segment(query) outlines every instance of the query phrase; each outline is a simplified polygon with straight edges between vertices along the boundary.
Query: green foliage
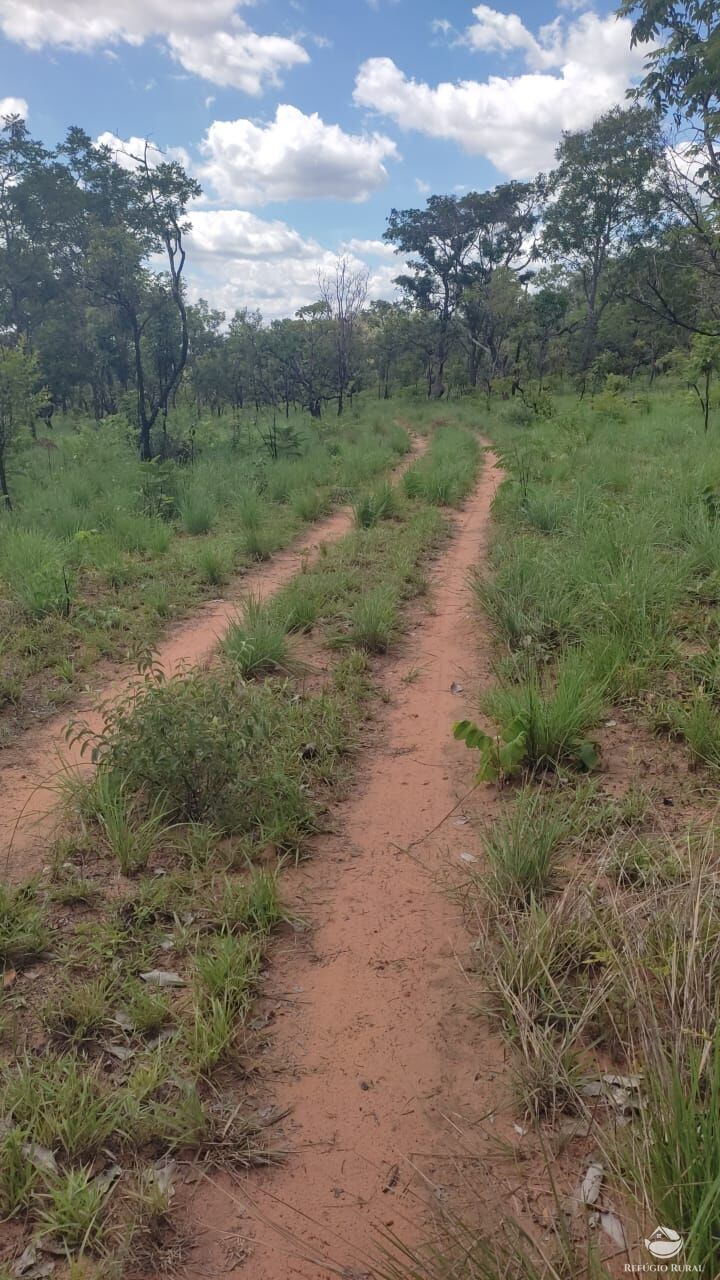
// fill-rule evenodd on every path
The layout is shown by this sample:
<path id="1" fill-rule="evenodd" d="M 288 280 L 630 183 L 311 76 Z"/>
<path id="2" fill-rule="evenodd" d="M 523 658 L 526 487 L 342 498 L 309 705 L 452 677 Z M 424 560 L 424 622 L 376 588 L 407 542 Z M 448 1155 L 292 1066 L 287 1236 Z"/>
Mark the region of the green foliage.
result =
<path id="1" fill-rule="evenodd" d="M 41 619 L 51 614 L 67 614 L 70 610 L 73 592 L 73 574 L 63 561 L 62 547 L 59 542 L 37 531 L 13 528 L 4 530 L 0 542 L 0 573 L 18 604 L 31 618 Z"/>
<path id="2" fill-rule="evenodd" d="M 343 717 L 343 708 L 319 695 L 298 700 L 289 686 L 245 684 L 233 674 L 198 672 L 191 677 L 153 678 L 109 711 L 106 732 L 100 739 L 87 739 L 102 774 L 121 781 L 127 795 L 140 798 L 146 806 L 159 805 L 169 821 L 210 824 L 217 832 L 247 833 L 259 845 L 276 842 L 282 847 L 294 847 L 315 825 L 315 806 L 308 784 L 315 777 L 331 776 L 338 767 L 348 740 L 349 728 Z M 316 743 L 314 751 L 307 752 L 307 743 Z"/>
<path id="3" fill-rule="evenodd" d="M 518 719 L 503 730 L 502 735 L 494 737 L 487 734 L 471 721 L 464 720 L 455 724 L 453 732 L 456 739 L 465 742 L 467 748 L 480 751 L 481 763 L 476 778 L 477 782 L 498 780 L 503 782 L 521 772 L 526 756 L 526 733 L 523 722 Z"/>

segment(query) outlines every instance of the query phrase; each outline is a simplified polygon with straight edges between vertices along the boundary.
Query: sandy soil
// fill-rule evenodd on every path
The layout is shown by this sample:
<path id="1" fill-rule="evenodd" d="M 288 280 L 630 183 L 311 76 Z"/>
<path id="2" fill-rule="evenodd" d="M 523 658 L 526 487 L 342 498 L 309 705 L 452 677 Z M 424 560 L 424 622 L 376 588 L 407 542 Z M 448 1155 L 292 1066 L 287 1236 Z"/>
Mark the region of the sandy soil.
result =
<path id="1" fill-rule="evenodd" d="M 290 1153 L 282 1166 L 237 1184 L 221 1177 L 198 1188 L 189 1212 L 201 1237 L 188 1274 L 236 1276 L 245 1280 L 312 1280 L 339 1275 L 354 1280 L 374 1275 L 372 1259 L 383 1231 L 417 1242 L 431 1226 L 433 1207 L 455 1196 L 463 1177 L 463 1152 L 473 1147 L 473 1192 L 476 1198 L 487 1175 L 476 1158 L 479 1144 L 513 1126 L 506 1115 L 491 1115 L 492 1136 L 483 1130 L 499 1096 L 495 1079 L 503 1064 L 502 1046 L 472 1014 L 472 991 L 463 969 L 469 947 L 459 898 L 446 890 L 461 883 L 470 859 L 481 853 L 465 814 L 488 815 L 495 802 L 492 789 L 472 790 L 474 760 L 452 737 L 452 722 L 474 712 L 476 688 L 490 679 L 490 655 L 471 612 L 470 569 L 481 561 L 487 539 L 491 503 L 501 476 L 490 452 L 478 488 L 456 521 L 455 535 L 434 569 L 429 610 L 419 611 L 402 653 L 387 663 L 380 678 L 386 699 L 372 743 L 360 758 L 358 783 L 351 797 L 335 811 L 336 833 L 317 840 L 312 859 L 283 879 L 291 907 L 307 925 L 274 950 L 264 1007 L 272 1029 L 264 1075 L 275 1072 L 274 1097 L 278 1108 L 291 1110 L 277 1139 Z M 498 1188 L 487 1185 L 487 1204 L 491 1207 Z"/>
<path id="2" fill-rule="evenodd" d="M 81 756 L 80 745 L 68 743 L 66 736 L 70 720 L 81 720 L 94 731 L 102 730 L 103 716 L 97 708 L 117 700 L 137 678 L 137 671 L 129 664 L 104 670 L 104 681 L 83 699 L 24 735 L 0 754 L 0 876 L 12 882 L 28 877 L 45 865 L 56 822 L 58 781 L 67 769 L 88 769 L 92 768 Z M 336 541 L 352 528 L 353 518 L 351 509 L 345 507 L 321 521 L 268 562 L 234 580 L 223 599 L 209 602 L 171 630 L 155 651 L 158 665 L 169 675 L 186 665 L 199 665 L 210 658 L 244 598 L 251 594 L 263 600 L 278 591 L 318 554 L 319 545 Z M 413 452 L 391 474 L 396 480 L 417 456 L 424 452 L 428 441 L 417 437 L 413 442 Z"/>

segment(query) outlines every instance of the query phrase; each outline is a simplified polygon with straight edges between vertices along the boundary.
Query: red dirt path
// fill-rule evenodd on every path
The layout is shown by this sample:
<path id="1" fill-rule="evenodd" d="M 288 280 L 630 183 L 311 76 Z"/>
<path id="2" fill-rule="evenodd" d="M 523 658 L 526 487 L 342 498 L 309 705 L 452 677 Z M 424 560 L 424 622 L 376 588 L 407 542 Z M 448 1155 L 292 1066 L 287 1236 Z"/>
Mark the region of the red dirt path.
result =
<path id="1" fill-rule="evenodd" d="M 187 1274 L 236 1276 L 240 1280 L 318 1280 L 337 1275 L 356 1280 L 373 1275 L 371 1258 L 383 1230 L 417 1241 L 430 1222 L 432 1202 L 452 1197 L 459 1148 L 468 1132 L 482 1145 L 481 1118 L 497 1099 L 497 1086 L 487 1084 L 502 1067 L 502 1047 L 471 1014 L 472 992 L 462 968 L 469 944 L 459 903 L 443 889 L 463 881 L 463 853 L 479 854 L 472 827 L 457 820 L 463 811 L 489 813 L 494 799 L 487 788 L 450 813 L 472 785 L 474 761 L 463 745 L 452 741 L 452 722 L 473 711 L 477 685 L 490 680 L 489 656 L 472 613 L 468 572 L 482 560 L 487 541 L 491 503 L 501 476 L 490 452 L 478 488 L 456 521 L 455 536 L 435 567 L 431 590 L 432 614 L 419 613 L 402 654 L 388 663 L 380 679 L 389 704 L 379 714 L 378 740 L 360 757 L 360 781 L 352 797 L 335 811 L 337 834 L 318 839 L 309 862 L 284 876 L 285 898 L 309 927 L 273 952 L 265 1006 L 274 1022 L 266 1069 L 278 1071 L 274 1094 L 279 1109 L 292 1108 L 281 1138 L 291 1154 L 279 1168 L 251 1175 L 239 1185 L 223 1177 L 197 1189 L 188 1216 L 201 1237 Z M 476 1166 L 472 1175 L 477 1191 L 485 1176 Z M 498 1115 L 498 1137 L 510 1122 Z M 449 691 L 454 681 L 466 686 L 460 694 Z"/>

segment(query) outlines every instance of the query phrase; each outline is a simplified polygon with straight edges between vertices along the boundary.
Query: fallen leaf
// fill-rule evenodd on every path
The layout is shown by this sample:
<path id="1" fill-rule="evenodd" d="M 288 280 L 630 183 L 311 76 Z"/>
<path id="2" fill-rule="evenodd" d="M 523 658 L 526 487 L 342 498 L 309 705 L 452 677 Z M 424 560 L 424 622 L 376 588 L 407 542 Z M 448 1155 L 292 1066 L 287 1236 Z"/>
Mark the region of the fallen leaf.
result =
<path id="1" fill-rule="evenodd" d="M 589 1165 L 582 1183 L 576 1196 L 581 1204 L 590 1205 L 595 1204 L 599 1197 L 604 1177 L 604 1170 L 602 1165 L 593 1162 Z"/>
<path id="2" fill-rule="evenodd" d="M 626 1248 L 627 1244 L 622 1224 L 620 1220 L 616 1214 L 608 1211 L 600 1213 L 600 1222 L 603 1230 L 618 1248 Z"/>
<path id="3" fill-rule="evenodd" d="M 459 856 L 461 861 L 468 863 L 476 863 L 477 861 L 476 856 L 469 852 L 462 852 Z"/>
<path id="4" fill-rule="evenodd" d="M 9 990 L 15 983 L 17 979 L 17 971 L 11 968 L 4 970 L 2 984 L 4 990 Z"/>
<path id="5" fill-rule="evenodd" d="M 124 1062 L 132 1059 L 135 1055 L 135 1050 L 127 1046 L 111 1044 L 105 1044 L 105 1051 L 119 1061 Z"/>
<path id="6" fill-rule="evenodd" d="M 453 681 L 450 686 L 450 692 L 454 695 L 458 695 L 464 692 L 464 686 L 460 683 L 456 681 Z"/>
<path id="7" fill-rule="evenodd" d="M 172 1195 L 173 1189 L 173 1183 L 177 1169 L 177 1162 L 171 1159 L 164 1161 L 156 1166 L 152 1171 L 152 1178 L 158 1188 L 162 1194 L 168 1197 Z"/>
<path id="8" fill-rule="evenodd" d="M 185 985 L 185 980 L 177 973 L 172 971 L 156 970 L 158 969 L 139 974 L 142 980 L 151 985 L 174 987 L 181 987 Z"/>
<path id="9" fill-rule="evenodd" d="M 123 1170 L 121 1166 L 115 1164 L 104 1170 L 93 1179 L 93 1186 L 98 1187 L 102 1190 L 107 1190 L 122 1176 Z"/>
<path id="10" fill-rule="evenodd" d="M 382 1192 L 387 1193 L 394 1189 L 399 1180 L 400 1172 L 400 1168 L 398 1164 L 394 1164 L 390 1170 Z"/>
<path id="11" fill-rule="evenodd" d="M 58 1169 L 57 1163 L 53 1152 L 48 1148 L 36 1143 L 27 1143 L 22 1146 L 22 1151 L 26 1158 L 34 1165 L 41 1170 L 53 1174 L 57 1173 Z"/>
<path id="12" fill-rule="evenodd" d="M 55 1263 L 50 1259 L 43 1261 L 38 1259 L 37 1247 L 32 1241 L 13 1265 L 13 1274 L 18 1277 L 24 1277 L 28 1280 L 40 1280 L 44 1277 L 50 1276 L 55 1268 Z"/>

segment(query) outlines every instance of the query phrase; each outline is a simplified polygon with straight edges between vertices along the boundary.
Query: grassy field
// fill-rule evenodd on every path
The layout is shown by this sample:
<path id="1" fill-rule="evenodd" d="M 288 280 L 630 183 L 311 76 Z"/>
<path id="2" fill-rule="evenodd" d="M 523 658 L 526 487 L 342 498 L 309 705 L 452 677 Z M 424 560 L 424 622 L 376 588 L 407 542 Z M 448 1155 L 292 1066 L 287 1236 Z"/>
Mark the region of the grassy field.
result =
<path id="1" fill-rule="evenodd" d="M 508 476 L 496 500 L 492 553 L 475 578 L 479 627 L 492 626 L 496 680 L 478 708 L 478 726 L 459 729 L 478 758 L 479 776 L 501 788 L 501 817 L 481 832 L 488 864 L 466 886 L 479 957 L 477 1006 L 506 1039 L 526 1167 L 546 1184 L 546 1230 L 539 1241 L 537 1223 L 511 1223 L 492 1241 L 456 1223 L 448 1250 L 398 1264 L 387 1274 L 491 1280 L 620 1275 L 629 1249 L 661 1223 L 684 1236 L 683 1261 L 709 1277 L 720 1275 L 720 986 L 720 882 L 715 833 L 720 737 L 720 447 L 682 394 L 668 389 L 648 397 L 617 394 L 581 404 L 573 397 L 556 397 L 543 421 L 510 404 L 497 409 L 487 424 Z M 593 1161 L 601 1165 L 601 1198 L 566 1212 L 565 1197 Z"/>
<path id="2" fill-rule="evenodd" d="M 81 422 L 60 423 L 47 450 L 40 443 L 22 454 L 22 473 L 14 477 L 15 511 L 0 515 L 0 744 L 33 712 L 64 704 L 87 680 L 88 671 L 101 656 L 116 659 L 150 648 L 166 624 L 201 599 L 220 594 L 231 576 L 287 544 L 304 527 L 336 506 L 353 500 L 388 472 L 411 446 L 407 430 L 398 423 L 398 406 L 367 399 L 338 420 L 331 416 L 316 427 L 297 417 L 281 428 L 278 457 L 272 457 L 265 437 L 249 424 L 237 429 L 229 418 L 208 420 L 197 427 L 194 462 L 139 463 L 126 429 L 110 420 L 99 427 Z M 432 415 L 421 408 L 417 416 L 421 431 Z"/>
<path id="3" fill-rule="evenodd" d="M 304 856 L 307 839 L 327 821 L 325 809 L 349 777 L 360 726 L 372 708 L 372 656 L 393 646 L 402 633 L 405 604 L 426 590 L 425 565 L 447 537 L 446 506 L 460 504 L 480 466 L 477 439 L 461 425 L 437 426 L 426 454 L 394 488 L 369 473 L 355 494 L 356 528 L 268 603 L 249 602 L 233 627 L 213 668 L 162 680 L 151 672 L 113 709 L 102 737 L 89 739 L 98 770 L 90 781 L 68 776 L 62 791 L 66 817 L 46 874 L 15 889 L 0 890 L 0 965 L 6 973 L 1 998 L 0 1083 L 0 1215 L 8 1225 L 0 1246 L 0 1268 L 33 1238 L 66 1254 L 73 1275 L 122 1276 L 140 1263 L 154 1273 L 180 1265 L 184 1247 L 182 1225 L 172 1213 L 177 1157 L 201 1161 L 208 1169 L 274 1161 L 272 1117 L 250 1102 L 248 1075 L 256 1048 L 250 1015 L 268 938 L 286 919 L 279 878 L 284 859 Z M 316 644 L 329 658 L 327 676 L 308 683 L 294 647 L 302 631 L 304 650 Z"/>

